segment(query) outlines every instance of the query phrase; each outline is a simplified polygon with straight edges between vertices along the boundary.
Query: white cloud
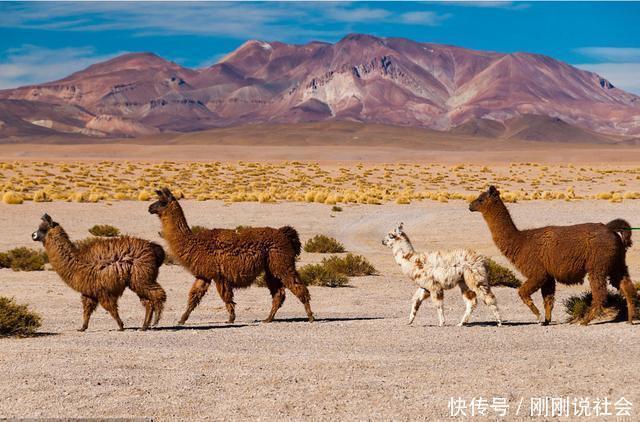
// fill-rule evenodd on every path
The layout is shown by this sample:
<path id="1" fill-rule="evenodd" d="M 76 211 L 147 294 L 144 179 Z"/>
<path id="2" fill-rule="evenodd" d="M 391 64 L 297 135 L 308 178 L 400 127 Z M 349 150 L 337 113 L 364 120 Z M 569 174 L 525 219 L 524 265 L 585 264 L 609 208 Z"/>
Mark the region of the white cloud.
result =
<path id="1" fill-rule="evenodd" d="M 447 5 L 467 7 L 488 8 L 498 8 L 516 10 L 521 10 L 529 8 L 530 4 L 522 2 L 506 1 L 497 1 L 472 0 L 468 1 L 440 1 L 436 3 Z"/>
<path id="2" fill-rule="evenodd" d="M 573 65 L 576 67 L 596 73 L 608 80 L 615 86 L 621 89 L 640 95 L 640 63 L 590 63 Z"/>
<path id="3" fill-rule="evenodd" d="M 640 48 L 605 47 L 584 47 L 573 50 L 582 55 L 596 59 L 609 62 L 620 62 L 624 63 L 635 62 L 640 62 Z"/>
<path id="4" fill-rule="evenodd" d="M 30 45 L 23 46 L 7 50 L 2 54 L 7 58 L 0 60 L 0 89 L 12 88 L 59 79 L 65 77 L 74 72 L 81 70 L 94 63 L 108 59 L 125 52 L 121 52 L 105 55 L 97 55 L 92 47 L 51 49 Z"/>
<path id="5" fill-rule="evenodd" d="M 389 21 L 402 22 L 400 14 L 381 7 L 370 7 L 348 2 L 267 2 L 255 3 L 233 2 L 164 2 L 160 3 L 136 2 L 37 2 L 33 3 L 5 3 L 0 19 L 0 27 L 65 31 L 95 31 L 128 30 L 139 36 L 155 36 L 183 34 L 220 36 L 241 39 L 251 38 L 287 41 L 314 38 L 319 39 L 336 38 L 348 32 L 353 32 L 352 25 L 360 23 L 385 22 Z M 433 12 L 416 12 L 423 20 L 422 24 L 434 24 L 442 20 L 442 16 Z M 335 25 L 331 30 L 327 27 L 331 24 Z"/>
<path id="6" fill-rule="evenodd" d="M 443 15 L 433 12 L 429 11 L 415 11 L 413 12 L 407 12 L 400 15 L 400 21 L 407 24 L 418 25 L 422 25 L 433 26 L 438 25 L 444 20 L 451 16 L 447 14 Z"/>

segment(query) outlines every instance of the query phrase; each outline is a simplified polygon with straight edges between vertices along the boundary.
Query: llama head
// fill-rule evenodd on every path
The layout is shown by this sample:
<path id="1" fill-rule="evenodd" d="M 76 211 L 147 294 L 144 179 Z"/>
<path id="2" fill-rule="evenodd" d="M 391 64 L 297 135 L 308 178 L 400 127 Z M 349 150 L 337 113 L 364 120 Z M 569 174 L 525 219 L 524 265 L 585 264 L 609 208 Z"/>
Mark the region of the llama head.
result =
<path id="1" fill-rule="evenodd" d="M 58 223 L 53 221 L 51 217 L 47 214 L 44 214 L 41 218 L 41 222 L 37 230 L 32 233 L 32 241 L 44 241 L 45 238 L 50 229 L 60 225 Z"/>
<path id="2" fill-rule="evenodd" d="M 151 214 L 156 214 L 161 215 L 173 201 L 178 201 L 168 188 L 165 187 L 161 190 L 156 190 L 156 194 L 158 195 L 158 200 L 149 206 L 148 211 Z"/>
<path id="3" fill-rule="evenodd" d="M 490 186 L 488 190 L 482 193 L 473 201 L 469 205 L 469 210 L 473 212 L 476 211 L 483 212 L 488 209 L 494 204 L 501 201 L 500 198 L 500 193 L 494 186 Z"/>
<path id="4" fill-rule="evenodd" d="M 403 224 L 402 222 L 397 225 L 395 229 L 389 232 L 382 240 L 382 244 L 390 248 L 392 248 L 400 242 L 408 242 L 408 239 L 406 235 L 403 230 Z"/>

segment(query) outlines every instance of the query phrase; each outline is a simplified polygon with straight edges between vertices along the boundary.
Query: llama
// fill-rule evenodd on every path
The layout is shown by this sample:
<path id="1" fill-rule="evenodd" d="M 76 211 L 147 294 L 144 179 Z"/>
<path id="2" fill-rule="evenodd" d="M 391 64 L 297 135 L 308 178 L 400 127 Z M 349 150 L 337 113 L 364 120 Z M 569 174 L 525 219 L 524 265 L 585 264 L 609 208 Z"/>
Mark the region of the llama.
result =
<path id="1" fill-rule="evenodd" d="M 410 325 L 413 321 L 422 301 L 430 296 L 436 307 L 440 327 L 445 323 L 443 307 L 444 290 L 452 289 L 457 285 L 460 289 L 466 304 L 466 309 L 458 326 L 462 326 L 467 323 L 477 304 L 476 296 L 479 295 L 494 314 L 498 326 L 502 325 L 496 299 L 489 286 L 486 267 L 486 258 L 476 252 L 468 250 L 458 250 L 446 252 L 439 251 L 427 253 L 417 253 L 403 229 L 403 223 L 399 223 L 395 230 L 388 233 L 386 237 L 382 240 L 382 244 L 392 249 L 395 260 L 400 267 L 403 273 L 410 277 L 419 287 L 412 298 L 413 302 L 409 318 Z"/>
<path id="2" fill-rule="evenodd" d="M 309 322 L 313 322 L 314 318 L 310 305 L 310 293 L 300 279 L 295 266 L 296 257 L 300 254 L 301 244 L 296 230 L 288 226 L 278 229 L 266 227 L 237 230 L 222 229 L 204 230 L 195 234 L 191 231 L 179 202 L 168 189 L 157 190 L 158 200 L 149 206 L 149 213 L 158 215 L 162 225 L 163 236 L 176 260 L 196 277 L 189 294 L 187 307 L 178 324 L 184 324 L 207 291 L 212 280 L 215 282 L 218 293 L 225 304 L 229 316 L 228 323 L 235 322 L 235 304 L 233 300 L 233 288 L 245 288 L 254 283 L 258 275 L 264 272 L 266 284 L 272 296 L 272 310 L 264 322 L 271 322 L 284 301 L 286 287 L 303 303 Z"/>
<path id="3" fill-rule="evenodd" d="M 118 312 L 118 300 L 127 287 L 137 294 L 146 311 L 141 330 L 147 330 L 155 313 L 154 325 L 158 325 L 166 299 L 165 290 L 156 282 L 160 266 L 164 262 L 165 253 L 160 245 L 144 240 L 126 236 L 108 239 L 96 239 L 79 246 L 73 243 L 63 228 L 45 213 L 37 230 L 32 235 L 32 240 L 42 242 L 47 253 L 49 261 L 53 268 L 68 286 L 81 293 L 81 300 L 83 307 L 83 324 L 79 331 L 85 331 L 88 327 L 90 316 L 99 304 L 108 311 L 117 323 L 119 332 L 125 329 Z"/>
<path id="4" fill-rule="evenodd" d="M 631 246 L 631 232 L 627 230 L 630 226 L 626 221 L 619 219 L 614 220 L 608 224 L 591 223 L 568 226 L 550 226 L 526 230 L 517 229 L 496 188 L 492 186 L 469 205 L 470 211 L 480 211 L 491 232 L 494 242 L 501 251 L 528 280 L 519 288 L 519 295 L 542 325 L 548 325 L 551 320 L 556 283 L 569 284 L 583 284 L 584 276 L 588 274 L 593 298 L 591 308 L 581 323 L 585 325 L 601 313 L 607 294 L 607 277 L 615 288 L 620 289 L 626 298 L 628 313 L 628 322 L 632 323 L 635 310 L 634 300 L 636 291 L 630 278 L 625 261 L 626 249 Z M 530 296 L 541 288 L 545 311 L 545 318 L 541 320 L 540 312 L 533 302 Z"/>

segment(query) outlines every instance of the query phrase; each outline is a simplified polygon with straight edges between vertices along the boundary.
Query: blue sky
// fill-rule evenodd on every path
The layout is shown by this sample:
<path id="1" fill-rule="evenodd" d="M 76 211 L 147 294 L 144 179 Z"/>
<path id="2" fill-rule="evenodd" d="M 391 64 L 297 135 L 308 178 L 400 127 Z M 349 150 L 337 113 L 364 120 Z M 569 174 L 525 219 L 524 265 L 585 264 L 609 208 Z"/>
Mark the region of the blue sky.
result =
<path id="1" fill-rule="evenodd" d="M 249 39 L 303 43 L 313 40 L 335 42 L 348 33 L 359 32 L 382 36 L 405 37 L 419 41 L 452 44 L 470 48 L 507 52 L 524 51 L 545 54 L 583 68 L 595 71 L 622 88 L 640 94 L 640 2 L 452 2 L 211 2 L 154 3 L 148 2 L 0 2 L 0 89 L 57 79 L 91 64 L 127 52 L 149 51 L 188 67 L 207 67 Z"/>

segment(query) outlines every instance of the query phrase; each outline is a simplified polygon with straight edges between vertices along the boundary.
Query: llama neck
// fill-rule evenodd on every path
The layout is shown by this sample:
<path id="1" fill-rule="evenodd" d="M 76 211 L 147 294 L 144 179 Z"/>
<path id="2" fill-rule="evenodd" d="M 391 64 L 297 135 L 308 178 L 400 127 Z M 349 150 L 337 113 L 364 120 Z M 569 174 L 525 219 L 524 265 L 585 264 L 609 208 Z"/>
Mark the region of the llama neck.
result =
<path id="1" fill-rule="evenodd" d="M 187 244 L 186 240 L 193 236 L 193 234 L 187 222 L 183 211 L 177 201 L 172 201 L 161 216 L 161 220 L 163 231 L 163 235 L 168 243 L 170 248 L 176 257 L 180 259 L 188 254 L 185 250 Z"/>
<path id="2" fill-rule="evenodd" d="M 49 262 L 53 268 L 65 282 L 68 285 L 75 290 L 80 290 L 80 286 L 75 286 L 75 279 L 73 276 L 77 269 L 77 262 L 76 258 L 77 252 L 77 248 L 69 238 L 66 232 L 59 225 L 49 230 L 43 243 L 48 257 Z"/>
<path id="3" fill-rule="evenodd" d="M 400 266 L 403 271 L 409 271 L 409 266 L 411 263 L 411 259 L 415 253 L 415 251 L 411 243 L 407 239 L 398 242 L 394 245 L 392 250 L 396 263 Z"/>
<path id="4" fill-rule="evenodd" d="M 513 221 L 508 210 L 500 199 L 490 211 L 482 214 L 492 234 L 493 239 L 496 245 L 505 256 L 512 261 L 517 251 L 514 246 L 520 233 Z"/>

